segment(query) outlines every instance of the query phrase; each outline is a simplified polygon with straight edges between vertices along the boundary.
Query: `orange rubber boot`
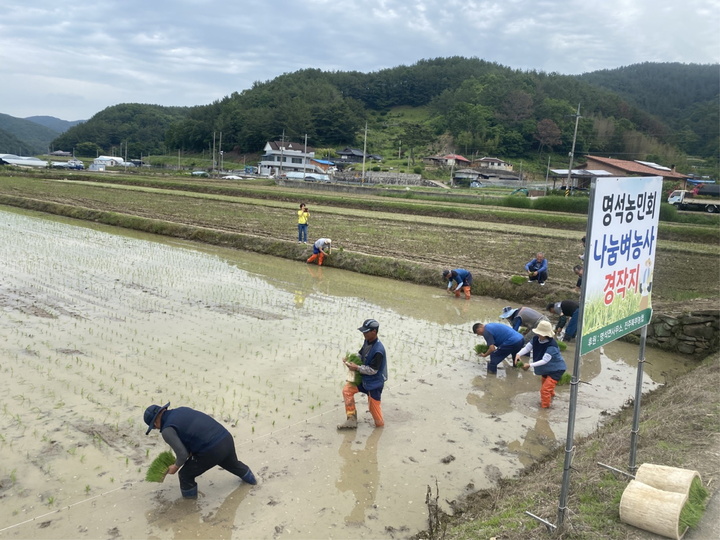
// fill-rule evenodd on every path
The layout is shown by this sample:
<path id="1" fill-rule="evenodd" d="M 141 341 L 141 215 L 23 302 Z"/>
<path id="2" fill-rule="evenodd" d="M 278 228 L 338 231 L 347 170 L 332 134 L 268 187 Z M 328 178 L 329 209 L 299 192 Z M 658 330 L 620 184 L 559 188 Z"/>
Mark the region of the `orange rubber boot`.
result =
<path id="1" fill-rule="evenodd" d="M 381 401 L 376 400 L 368 396 L 369 406 L 369 410 L 375 422 L 375 427 L 384 427 L 384 420 L 381 405 Z"/>
<path id="2" fill-rule="evenodd" d="M 542 384 L 540 392 L 541 398 L 541 408 L 549 408 L 551 404 L 554 393 L 554 389 L 558 382 L 550 376 L 544 375 L 542 378 Z"/>

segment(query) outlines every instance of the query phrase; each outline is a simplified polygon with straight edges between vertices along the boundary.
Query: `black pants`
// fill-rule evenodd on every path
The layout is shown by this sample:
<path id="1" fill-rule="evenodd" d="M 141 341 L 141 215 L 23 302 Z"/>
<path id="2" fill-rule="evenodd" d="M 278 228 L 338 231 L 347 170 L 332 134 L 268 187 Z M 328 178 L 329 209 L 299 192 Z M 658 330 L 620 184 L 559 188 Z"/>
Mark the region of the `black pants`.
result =
<path id="1" fill-rule="evenodd" d="M 195 491 L 197 485 L 195 478 L 217 465 L 241 478 L 250 470 L 248 466 L 237 459 L 233 436 L 229 434 L 210 449 L 201 453 L 193 454 L 185 463 L 179 471 L 180 488 L 183 493 Z"/>

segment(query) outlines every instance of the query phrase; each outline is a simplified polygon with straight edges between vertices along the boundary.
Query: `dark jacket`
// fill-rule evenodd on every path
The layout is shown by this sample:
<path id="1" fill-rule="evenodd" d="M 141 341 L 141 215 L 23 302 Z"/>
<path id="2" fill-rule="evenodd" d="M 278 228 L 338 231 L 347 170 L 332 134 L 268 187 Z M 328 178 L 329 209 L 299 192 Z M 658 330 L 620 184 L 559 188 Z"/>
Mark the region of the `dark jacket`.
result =
<path id="1" fill-rule="evenodd" d="M 197 454 L 209 450 L 224 438 L 230 434 L 227 429 L 207 414 L 187 407 L 181 407 L 165 411 L 162 416 L 160 431 L 170 427 L 174 429 L 183 444 L 191 454 Z"/>
<path id="2" fill-rule="evenodd" d="M 387 359 L 384 345 L 377 339 L 371 343 L 365 342 L 359 353 L 364 365 L 372 367 L 377 372 L 373 375 L 368 375 L 362 374 L 362 383 L 366 390 L 374 390 L 383 387 L 388 377 L 387 372 Z"/>

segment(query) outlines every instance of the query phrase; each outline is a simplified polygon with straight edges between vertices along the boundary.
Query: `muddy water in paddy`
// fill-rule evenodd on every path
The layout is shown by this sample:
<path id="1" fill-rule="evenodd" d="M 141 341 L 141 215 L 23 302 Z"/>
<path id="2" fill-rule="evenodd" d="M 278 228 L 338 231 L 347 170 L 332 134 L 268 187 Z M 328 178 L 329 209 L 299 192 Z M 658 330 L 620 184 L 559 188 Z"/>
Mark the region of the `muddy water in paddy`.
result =
<path id="1" fill-rule="evenodd" d="M 538 410 L 540 377 L 507 367 L 492 379 L 472 350 L 478 339 L 469 329 L 475 320 L 496 321 L 506 300 L 476 297 L 468 302 L 448 297 L 444 291 L 298 263 L 7 210 L 0 212 L 0 303 L 3 313 L 0 323 L 0 450 L 0 538 L 396 538 L 409 536 L 426 526 L 426 486 L 438 484 L 441 502 L 513 475 L 565 439 L 570 387 L 560 387 L 552 410 Z M 198 501 L 181 500 L 176 477 L 154 485 L 143 480 L 149 462 L 167 447 L 156 430 L 146 437 L 142 414 L 148 404 L 169 402 L 206 411 L 225 424 L 234 435 L 239 456 L 260 478 L 257 486 L 240 485 L 237 478 L 216 468 L 200 477 Z M 340 391 L 346 374 L 340 358 L 361 346 L 360 322 L 376 317 L 389 358 L 389 378 L 382 398 L 387 427 L 374 430 L 364 397 L 358 399 L 360 425 L 356 433 L 335 431 L 344 414 Z M 586 434 L 633 395 L 638 347 L 616 342 L 582 359 L 579 407 L 575 434 Z M 646 391 L 687 369 L 680 358 L 649 349 L 645 381 Z M 573 359 L 572 346 L 564 355 L 569 366 Z"/>

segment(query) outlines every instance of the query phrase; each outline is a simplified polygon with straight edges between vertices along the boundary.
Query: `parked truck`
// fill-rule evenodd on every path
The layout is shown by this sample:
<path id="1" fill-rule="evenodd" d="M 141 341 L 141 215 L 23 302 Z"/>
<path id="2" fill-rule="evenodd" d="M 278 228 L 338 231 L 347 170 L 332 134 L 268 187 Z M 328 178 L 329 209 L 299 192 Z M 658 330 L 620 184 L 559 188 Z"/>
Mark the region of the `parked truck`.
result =
<path id="1" fill-rule="evenodd" d="M 707 185 L 693 191 L 681 190 L 675 190 L 668 197 L 667 202 L 674 205 L 681 210 L 698 210 L 705 211 L 709 213 L 716 213 L 720 212 L 720 185 Z"/>

